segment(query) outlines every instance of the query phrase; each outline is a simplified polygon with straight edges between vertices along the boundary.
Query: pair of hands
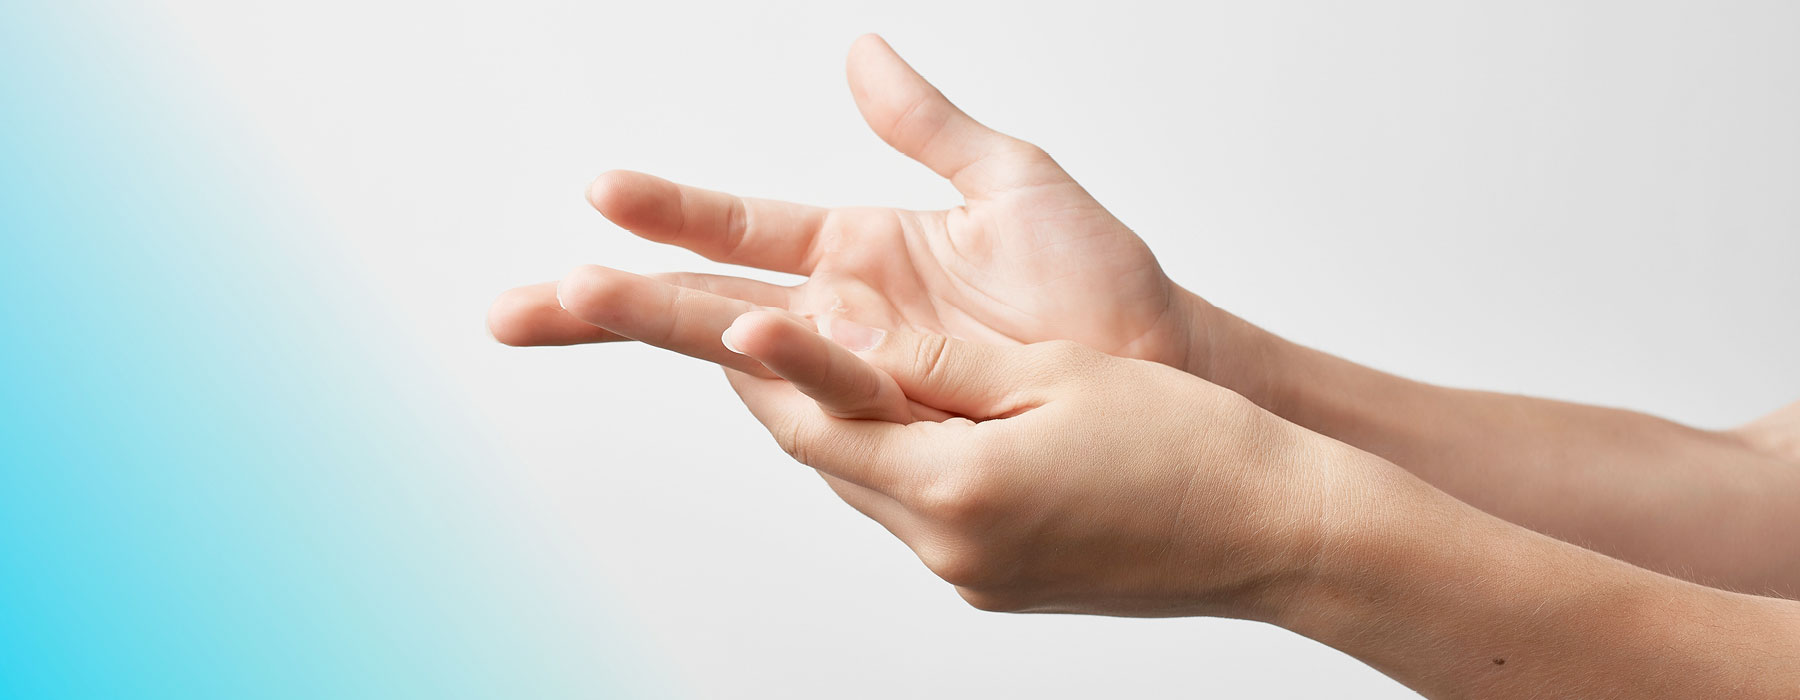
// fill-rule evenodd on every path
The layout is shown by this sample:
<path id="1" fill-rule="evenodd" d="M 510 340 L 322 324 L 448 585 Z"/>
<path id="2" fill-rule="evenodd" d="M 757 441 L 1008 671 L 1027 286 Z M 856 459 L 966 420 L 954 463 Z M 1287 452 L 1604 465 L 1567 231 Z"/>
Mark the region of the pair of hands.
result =
<path id="1" fill-rule="evenodd" d="M 636 340 L 722 365 L 745 404 L 794 458 L 817 469 L 843 499 L 906 541 L 925 563 L 979 609 L 1153 616 L 1207 614 L 1268 619 L 1330 547 L 1347 494 L 1365 493 L 1374 459 L 1282 420 L 1204 379 L 1211 354 L 1207 304 L 1170 282 L 1143 242 L 1099 204 L 1040 149 L 982 126 L 956 108 L 875 36 L 855 43 L 848 64 L 851 89 L 866 121 L 885 141 L 953 182 L 966 204 L 936 213 L 869 208 L 831 210 L 705 191 L 637 173 L 611 172 L 596 180 L 588 195 L 601 214 L 641 237 L 690 249 L 713 260 L 808 276 L 798 287 L 784 287 L 733 277 L 680 273 L 646 277 L 596 266 L 579 268 L 562 281 L 512 290 L 495 303 L 488 322 L 497 339 L 517 346 Z"/>

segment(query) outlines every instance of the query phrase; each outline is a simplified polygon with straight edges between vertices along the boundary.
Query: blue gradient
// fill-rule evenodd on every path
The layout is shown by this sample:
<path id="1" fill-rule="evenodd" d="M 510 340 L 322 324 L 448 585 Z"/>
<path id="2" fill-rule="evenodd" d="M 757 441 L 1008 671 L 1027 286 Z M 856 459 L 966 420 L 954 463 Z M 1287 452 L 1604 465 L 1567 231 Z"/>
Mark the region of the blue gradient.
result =
<path id="1" fill-rule="evenodd" d="M 8 4 L 0 23 L 0 361 L 0 697 L 515 697 L 641 695 L 626 685 L 630 640 L 618 640 L 529 547 L 533 532 L 517 518 L 492 452 L 407 360 L 407 338 L 400 338 L 310 230 L 303 203 L 269 193 L 267 167 L 239 147 L 230 122 L 184 81 L 180 59 L 162 54 L 118 12 L 60 5 L 36 9 Z"/>

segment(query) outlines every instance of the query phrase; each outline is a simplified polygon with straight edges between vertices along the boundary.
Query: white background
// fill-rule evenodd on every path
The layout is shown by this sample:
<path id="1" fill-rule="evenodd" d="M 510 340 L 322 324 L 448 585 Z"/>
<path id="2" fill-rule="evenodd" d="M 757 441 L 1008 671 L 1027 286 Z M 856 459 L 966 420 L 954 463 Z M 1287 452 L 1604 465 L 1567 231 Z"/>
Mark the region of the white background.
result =
<path id="1" fill-rule="evenodd" d="M 201 87 L 232 101 L 298 201 L 330 222 L 328 235 L 422 348 L 420 364 L 451 383 L 511 456 L 503 465 L 544 495 L 531 508 L 554 529 L 543 556 L 563 558 L 572 586 L 608 600 L 621 625 L 608 631 L 652 660 L 639 681 L 679 697 L 1407 697 L 1405 689 L 1335 652 L 1272 627 L 1221 620 L 1131 620 L 993 615 L 970 610 L 886 533 L 837 501 L 809 471 L 790 463 L 736 403 L 715 369 L 637 346 L 520 350 L 495 345 L 481 327 L 486 303 L 507 286 L 554 278 L 583 261 L 640 271 L 720 267 L 631 237 L 589 210 L 580 193 L 599 171 L 628 167 L 715 189 L 817 203 L 944 207 L 954 191 L 868 134 L 844 88 L 843 54 L 858 33 L 876 31 L 976 118 L 1042 145 L 1152 245 L 1175 280 L 1242 316 L 1301 342 L 1427 381 L 1630 407 L 1709 427 L 1733 426 L 1800 396 L 1800 9 L 1795 3 L 1127 3 L 883 2 L 879 3 L 359 2 L 262 9 L 231 2 L 167 4 L 154 27 L 205 67 Z"/>

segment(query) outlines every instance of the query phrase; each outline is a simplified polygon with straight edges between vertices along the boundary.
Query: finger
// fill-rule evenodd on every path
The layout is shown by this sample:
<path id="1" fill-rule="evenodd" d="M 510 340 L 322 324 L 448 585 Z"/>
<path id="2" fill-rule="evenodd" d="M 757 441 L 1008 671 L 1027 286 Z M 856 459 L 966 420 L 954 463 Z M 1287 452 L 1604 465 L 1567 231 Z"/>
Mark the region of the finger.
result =
<path id="1" fill-rule="evenodd" d="M 802 275 L 809 274 L 817 261 L 819 232 L 825 225 L 828 209 L 771 200 L 754 199 L 678 184 L 643 173 L 615 170 L 601 174 L 588 189 L 589 202 L 609 220 L 645 239 L 679 246 L 716 261 Z"/>
<path id="2" fill-rule="evenodd" d="M 490 306 L 486 319 L 489 332 L 498 341 L 509 346 L 544 346 L 607 342 L 625 340 L 623 337 L 577 319 L 566 312 L 557 301 L 555 295 L 556 281 L 513 288 L 502 293 Z"/>
<path id="3" fill-rule="evenodd" d="M 818 334 L 809 326 L 789 316 L 775 312 L 757 311 L 738 317 L 723 334 L 722 341 L 726 347 L 754 359 L 778 376 L 789 381 L 800 391 L 815 400 L 825 413 L 841 418 L 883 420 L 908 424 L 913 419 L 908 400 L 893 379 L 843 347 Z"/>
<path id="4" fill-rule="evenodd" d="M 823 412 L 815 401 L 784 380 L 762 378 L 727 369 L 728 379 L 754 417 L 766 427 L 784 451 L 800 462 L 838 478 L 892 496 L 940 461 L 961 437 L 957 433 L 970 426 L 965 422 L 917 422 L 904 425 L 883 421 L 842 419 Z"/>
<path id="5" fill-rule="evenodd" d="M 561 306 L 556 296 L 556 281 L 513 288 L 504 293 L 491 305 L 487 319 L 489 331 L 499 342 L 514 346 L 548 346 L 611 342 L 630 339 L 576 318 Z M 747 301 L 755 305 L 785 308 L 791 305 L 793 288 L 736 277 L 683 272 L 652 274 L 651 278 L 679 286 Z"/>
<path id="6" fill-rule="evenodd" d="M 946 178 L 965 196 L 975 200 L 1007 190 L 1070 179 L 1040 148 L 986 127 L 963 112 L 913 70 L 881 37 L 871 34 L 860 37 L 851 49 L 846 67 L 852 94 L 865 121 L 885 142 Z"/>
<path id="7" fill-rule="evenodd" d="M 1080 371 L 1071 364 L 1082 354 L 1073 343 L 1043 343 L 1027 346 L 1000 346 L 979 344 L 903 328 L 888 330 L 876 329 L 841 318 L 832 318 L 822 322 L 822 330 L 833 340 L 892 378 L 909 399 L 977 420 L 1010 416 L 1043 404 L 1057 387 L 1057 372 Z M 1066 356 L 1057 355 L 1057 348 L 1071 348 Z"/>
<path id="8" fill-rule="evenodd" d="M 720 342 L 721 333 L 740 315 L 763 308 L 746 301 L 679 286 L 648 277 L 588 264 L 573 271 L 559 283 L 556 292 L 562 307 L 573 317 L 621 336 L 763 377 L 773 376 L 751 358 L 728 350 Z"/>

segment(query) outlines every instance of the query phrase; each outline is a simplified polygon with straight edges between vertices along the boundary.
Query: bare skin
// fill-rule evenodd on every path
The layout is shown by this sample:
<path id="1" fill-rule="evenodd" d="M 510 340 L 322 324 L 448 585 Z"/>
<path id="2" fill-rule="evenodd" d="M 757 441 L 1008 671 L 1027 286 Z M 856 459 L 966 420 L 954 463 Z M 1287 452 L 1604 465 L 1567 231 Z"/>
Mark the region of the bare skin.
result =
<path id="1" fill-rule="evenodd" d="M 782 379 L 727 372 L 748 407 L 794 458 L 859 487 L 843 497 L 898 536 L 970 603 L 985 610 L 1147 616 L 1216 615 L 1268 621 L 1339 648 L 1430 697 L 1793 697 L 1800 684 L 1800 602 L 1723 591 L 1668 577 L 1511 525 L 1457 501 L 1387 461 L 1285 421 L 1218 386 L 1154 363 L 1117 358 L 1065 341 L 1017 347 L 984 346 L 901 329 L 872 335 L 835 318 L 827 325 L 836 345 L 787 313 L 757 310 L 737 319 L 723 332 L 729 344 Z M 942 421 L 891 422 L 838 417 L 891 412 L 901 395 L 960 417 Z"/>
<path id="2" fill-rule="evenodd" d="M 982 608 L 1128 614 L 1218 614 L 1269 620 L 1339 647 L 1434 697 L 1509 697 L 1587 687 L 1641 697 L 1650 691 L 1698 695 L 1795 688 L 1795 604 L 1718 589 L 1793 597 L 1800 589 L 1800 552 L 1788 539 L 1800 525 L 1800 403 L 1735 431 L 1704 431 L 1627 411 L 1418 384 L 1290 343 L 1216 308 L 1168 280 L 1146 246 L 1039 149 L 986 128 L 956 109 L 874 36 L 851 49 L 850 87 L 866 120 L 882 139 L 954 182 L 966 201 L 952 210 L 827 209 L 723 195 L 635 173 L 607 172 L 588 192 L 599 212 L 637 235 L 727 262 L 808 276 L 795 288 L 684 272 L 649 278 L 594 266 L 501 296 L 490 313 L 490 330 L 508 345 L 549 345 L 636 340 L 724 365 L 743 398 L 792 454 L 820 471 L 843 498 L 905 539 L 936 570 L 930 551 L 986 543 L 941 573 Z M 918 464 L 1049 465 L 1066 477 L 1142 457 L 1148 443 L 1185 458 L 1142 465 L 1139 481 L 1086 485 L 1130 498 L 1111 509 L 1058 509 L 1080 499 L 1034 492 L 1030 473 L 987 487 L 1040 498 L 1004 501 L 981 489 L 895 492 L 868 470 L 917 471 Z M 1139 419 L 1082 442 L 1098 450 L 1073 463 L 1023 447 L 1078 431 L 1080 407 L 1090 416 L 1127 413 Z M 955 347 L 991 367 L 958 374 L 967 384 L 923 382 L 937 370 L 888 355 L 890 347 Z M 942 522 L 944 513 L 1021 518 L 1044 526 L 991 548 L 985 533 L 896 523 Z M 1082 400 L 1120 390 L 1071 379 L 1084 371 L 1110 373 L 1137 398 L 1169 392 L 1167 413 L 1135 413 Z M 1266 519 L 1261 540 L 1193 515 L 1191 495 Z M 870 325 L 894 334 L 861 356 L 817 339 L 815 320 L 829 334 Z M 1291 567 L 1236 572 L 1214 547 L 1221 538 L 1276 563 L 1312 551 Z M 931 438 L 894 454 L 844 441 L 882 426 Z M 1159 531 L 1118 515 L 1161 503 L 1177 529 Z M 1105 353 L 1027 351 L 1018 344 L 1070 340 Z M 1065 397 L 1056 411 L 1015 401 L 1030 392 Z M 1021 364 L 1003 393 L 979 378 Z M 1225 444 L 1189 445 L 1176 439 L 1200 430 Z M 1118 561 L 1118 552 L 1161 551 L 1162 560 Z M 1038 561 L 1034 552 L 1075 552 L 1073 561 Z M 1308 475 L 1267 484 L 1258 471 Z M 958 435 L 1031 435 L 992 442 Z M 1211 562 L 1200 571 L 1171 566 L 1187 560 Z M 1033 542 L 1053 532 L 1074 540 Z M 1314 504 L 1300 514 L 1281 504 Z"/>

